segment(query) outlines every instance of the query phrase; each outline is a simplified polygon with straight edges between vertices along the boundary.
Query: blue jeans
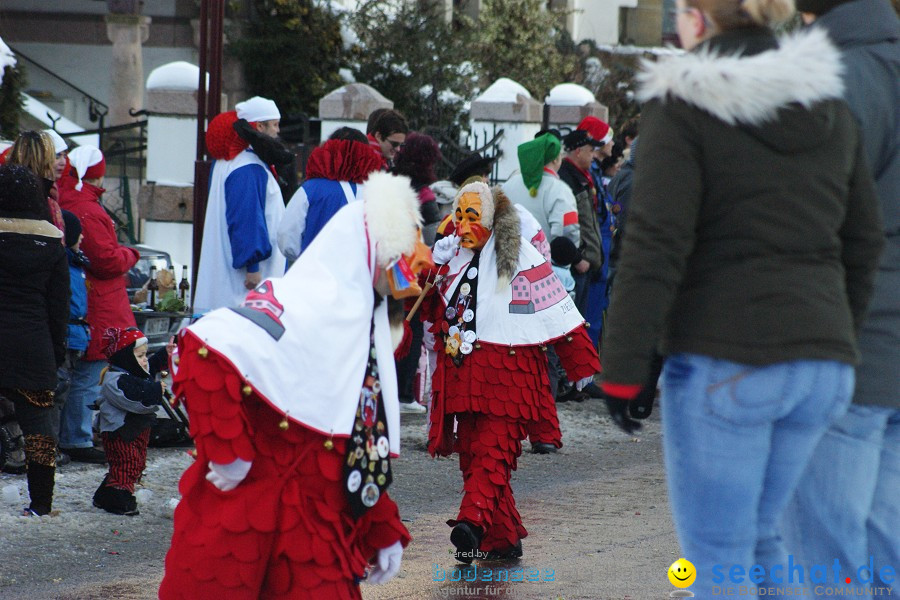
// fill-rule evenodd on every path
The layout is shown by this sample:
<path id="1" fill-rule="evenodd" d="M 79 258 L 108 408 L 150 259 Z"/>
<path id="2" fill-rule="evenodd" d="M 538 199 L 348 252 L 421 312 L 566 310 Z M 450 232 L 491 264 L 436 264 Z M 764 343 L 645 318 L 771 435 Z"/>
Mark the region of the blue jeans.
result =
<path id="1" fill-rule="evenodd" d="M 900 409 L 876 406 L 853 404 L 847 413 L 832 425 L 817 447 L 784 517 L 785 540 L 789 550 L 809 564 L 830 564 L 836 557 L 852 581 L 847 587 L 860 587 L 860 575 L 868 579 L 873 574 L 856 572 L 873 557 L 875 575 L 874 586 L 893 586 L 897 590 L 900 576 Z M 893 581 L 882 581 L 880 576 L 883 566 L 893 567 Z"/>
<path id="2" fill-rule="evenodd" d="M 667 357 L 663 372 L 661 404 L 668 489 L 676 530 L 684 557 L 695 565 L 698 577 L 691 587 L 697 598 L 712 598 L 712 585 L 729 585 L 728 574 L 732 565 L 739 565 L 746 571 L 758 563 L 769 573 L 771 565 L 788 563 L 779 532 L 780 519 L 812 452 L 828 425 L 848 407 L 854 384 L 854 371 L 851 365 L 830 361 L 800 360 L 758 367 L 692 354 L 677 354 Z M 713 582 L 713 565 L 722 565 L 726 578 L 724 583 Z M 756 587 L 746 579 L 741 585 Z"/>
<path id="3" fill-rule="evenodd" d="M 99 381 L 101 372 L 107 364 L 105 361 L 88 361 L 80 359 L 74 363 L 74 367 L 71 371 L 71 381 L 67 398 L 61 412 L 60 417 L 59 445 L 61 449 L 74 448 L 93 448 L 93 433 L 92 429 L 93 411 L 87 407 L 94 404 L 98 397 L 100 389 Z"/>

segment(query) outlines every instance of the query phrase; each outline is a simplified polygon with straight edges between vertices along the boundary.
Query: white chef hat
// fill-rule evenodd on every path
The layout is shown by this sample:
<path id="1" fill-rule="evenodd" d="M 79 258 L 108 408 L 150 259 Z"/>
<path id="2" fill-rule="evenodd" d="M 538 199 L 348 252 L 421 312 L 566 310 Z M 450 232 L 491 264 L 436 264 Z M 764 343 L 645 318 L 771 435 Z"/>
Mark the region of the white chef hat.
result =
<path id="1" fill-rule="evenodd" d="M 273 120 L 280 120 L 281 116 L 279 110 L 274 101 L 263 97 L 257 96 L 235 105 L 236 112 L 239 119 L 244 119 L 250 122 L 259 122 Z"/>

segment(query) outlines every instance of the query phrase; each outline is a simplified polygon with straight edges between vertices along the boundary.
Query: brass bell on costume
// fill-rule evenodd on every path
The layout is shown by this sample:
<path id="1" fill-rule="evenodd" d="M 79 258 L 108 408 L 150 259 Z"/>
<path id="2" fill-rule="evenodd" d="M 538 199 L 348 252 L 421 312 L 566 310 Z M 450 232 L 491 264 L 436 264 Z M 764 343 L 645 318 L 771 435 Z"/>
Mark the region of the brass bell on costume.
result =
<path id="1" fill-rule="evenodd" d="M 197 352 L 200 357 L 205 359 L 208 355 L 208 349 L 205 347 L 201 347 Z"/>
<path id="2" fill-rule="evenodd" d="M 326 450 L 331 451 L 334 447 L 333 441 L 331 439 L 327 439 L 323 444 Z"/>
<path id="3" fill-rule="evenodd" d="M 247 396 L 251 395 L 252 391 L 252 387 L 248 385 L 244 385 L 241 390 L 243 395 Z"/>
<path id="4" fill-rule="evenodd" d="M 286 417 L 279 422 L 279 428 L 284 431 L 288 430 L 289 426 L 289 423 Z"/>

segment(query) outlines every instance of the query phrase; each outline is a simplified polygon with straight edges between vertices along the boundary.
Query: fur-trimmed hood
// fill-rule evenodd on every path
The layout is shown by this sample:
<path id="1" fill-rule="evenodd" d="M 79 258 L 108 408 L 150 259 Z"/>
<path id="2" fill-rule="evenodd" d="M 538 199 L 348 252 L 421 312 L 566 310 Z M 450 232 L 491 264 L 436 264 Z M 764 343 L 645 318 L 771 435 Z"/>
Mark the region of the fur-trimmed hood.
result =
<path id="1" fill-rule="evenodd" d="M 496 258 L 498 278 L 498 288 L 502 288 L 509 284 L 517 272 L 521 240 L 522 240 L 520 219 L 516 208 L 498 185 L 491 189 L 494 200 L 494 211 L 493 234 L 495 238 Z"/>
<path id="2" fill-rule="evenodd" d="M 807 108 L 821 101 L 843 97 L 841 54 L 823 31 L 807 30 L 775 40 L 767 30 L 751 29 L 730 32 L 714 37 L 687 54 L 655 62 L 645 61 L 639 77 L 638 101 L 678 99 L 696 107 L 731 125 L 761 126 L 777 119 L 780 110 L 796 105 Z M 752 52 L 753 46 L 763 51 Z"/>

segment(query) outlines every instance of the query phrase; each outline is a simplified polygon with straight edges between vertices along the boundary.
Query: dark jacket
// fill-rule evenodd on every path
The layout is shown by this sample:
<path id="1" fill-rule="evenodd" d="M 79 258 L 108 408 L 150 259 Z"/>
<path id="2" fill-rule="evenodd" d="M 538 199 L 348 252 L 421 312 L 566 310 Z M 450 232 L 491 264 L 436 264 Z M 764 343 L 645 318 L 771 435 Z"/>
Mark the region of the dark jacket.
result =
<path id="1" fill-rule="evenodd" d="M 67 247 L 66 251 L 69 268 L 70 282 L 69 318 L 67 344 L 69 350 L 84 352 L 88 347 L 90 336 L 90 328 L 87 322 L 88 296 L 84 266 L 86 259 L 80 251 L 76 253 Z"/>
<path id="2" fill-rule="evenodd" d="M 756 366 L 801 359 L 820 359 L 854 363 L 858 360 L 855 331 L 861 323 L 872 292 L 875 269 L 883 243 L 877 199 L 858 131 L 847 105 L 841 99 L 840 55 L 822 32 L 809 32 L 777 42 L 768 30 L 752 28 L 718 35 L 688 54 L 651 66 L 642 76 L 641 142 L 626 236 L 613 291 L 603 355 L 604 376 L 609 383 L 640 384 L 646 380 L 653 353 L 660 341 L 661 353 L 689 352 Z"/>
<path id="3" fill-rule="evenodd" d="M 595 207 L 595 191 L 589 178 L 568 159 L 564 159 L 558 172 L 559 178 L 570 187 L 576 199 L 581 240 L 579 249 L 583 258 L 589 262 L 591 271 L 596 271 L 602 268 L 603 260 L 603 255 L 597 211 Z"/>
<path id="4" fill-rule="evenodd" d="M 610 269 L 616 269 L 621 251 L 622 241 L 625 235 L 628 212 L 628 208 L 631 198 L 635 168 L 635 160 L 639 141 L 637 137 L 632 144 L 628 160 L 622 166 L 619 171 L 611 181 L 608 187 L 610 196 L 614 205 L 618 205 L 618 211 L 615 215 L 615 232 L 612 243 L 609 260 Z"/>
<path id="5" fill-rule="evenodd" d="M 854 0 L 837 6 L 818 19 L 814 25 L 824 28 L 840 50 L 845 64 L 846 99 L 859 124 L 869 164 L 872 169 L 884 219 L 885 249 L 882 255 L 869 314 L 860 332 L 859 345 L 862 359 L 857 371 L 854 402 L 900 407 L 900 281 L 900 108 L 900 20 L 887 0 Z"/>
<path id="6" fill-rule="evenodd" d="M 25 219 L 0 219 L 0 388 L 17 388 L 29 390 L 54 390 L 57 384 L 56 370 L 62 364 L 65 354 L 68 316 L 69 276 L 65 250 L 60 241 L 62 234 L 57 228 L 45 221 Z"/>

